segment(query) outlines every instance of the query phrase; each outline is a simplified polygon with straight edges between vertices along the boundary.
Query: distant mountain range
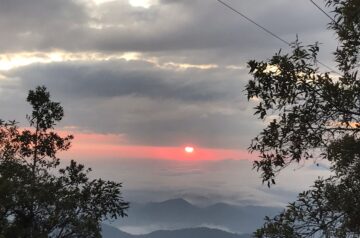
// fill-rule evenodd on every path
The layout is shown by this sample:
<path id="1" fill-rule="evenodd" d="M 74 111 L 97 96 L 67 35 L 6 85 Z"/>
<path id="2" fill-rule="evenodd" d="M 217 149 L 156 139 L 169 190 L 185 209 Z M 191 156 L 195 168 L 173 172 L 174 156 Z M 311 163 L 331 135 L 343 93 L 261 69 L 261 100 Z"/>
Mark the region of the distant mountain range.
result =
<path id="1" fill-rule="evenodd" d="M 132 235 L 121 231 L 113 227 L 104 224 L 102 228 L 102 232 L 103 238 L 250 238 L 250 235 L 242 235 L 231 233 L 216 229 L 204 228 L 193 228 L 177 230 L 167 231 L 164 230 L 152 232 L 152 233 L 144 235 Z"/>
<path id="2" fill-rule="evenodd" d="M 145 233 L 163 229 L 180 229 L 192 227 L 224 228 L 223 230 L 235 232 L 241 234 L 251 234 L 264 223 L 264 216 L 274 216 L 284 208 L 278 207 L 250 206 L 239 206 L 223 203 L 219 203 L 205 207 L 196 206 L 183 199 L 173 199 L 162 202 L 142 204 L 131 203 L 128 213 L 128 217 L 116 221 L 110 224 L 126 231 L 130 227 L 153 227 Z"/>

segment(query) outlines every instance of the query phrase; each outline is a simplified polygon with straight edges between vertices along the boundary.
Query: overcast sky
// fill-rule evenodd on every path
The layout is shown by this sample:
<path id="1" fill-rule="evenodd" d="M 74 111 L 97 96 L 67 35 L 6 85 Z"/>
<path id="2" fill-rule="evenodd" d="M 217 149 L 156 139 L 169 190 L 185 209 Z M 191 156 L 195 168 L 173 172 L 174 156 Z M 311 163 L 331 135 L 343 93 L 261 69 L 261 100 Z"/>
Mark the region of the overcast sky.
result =
<path id="1" fill-rule="evenodd" d="M 28 90 L 43 84 L 49 89 L 54 100 L 62 103 L 66 116 L 58 128 L 64 133 L 73 133 L 75 137 L 73 149 L 63 157 L 76 159 L 92 166 L 95 171 L 95 175 L 124 182 L 128 197 L 132 199 L 147 200 L 165 199 L 174 196 L 193 198 L 204 196 L 231 202 L 248 201 L 271 204 L 284 202 L 283 197 L 305 188 L 318 176 L 326 175 L 326 170 L 309 165 L 292 168 L 279 177 L 279 185 L 270 191 L 261 185 L 259 174 L 251 170 L 251 161 L 257 156 L 246 153 L 251 140 L 266 123 L 253 116 L 253 104 L 247 101 L 244 88 L 250 77 L 245 63 L 251 59 L 265 60 L 280 49 L 285 52 L 289 50 L 285 44 L 259 29 L 215 0 L 0 0 L 0 102 L 2 119 L 16 119 L 26 126 L 25 115 L 31 110 L 25 102 Z M 305 45 L 320 41 L 321 45 L 320 61 L 333 67 L 331 51 L 337 46 L 333 33 L 325 29 L 328 19 L 307 0 L 227 0 L 229 4 L 288 41 L 293 41 L 297 36 Z M 195 153 L 188 155 L 182 150 L 187 145 L 195 146 Z M 318 4 L 324 7 L 323 1 L 317 0 Z"/>

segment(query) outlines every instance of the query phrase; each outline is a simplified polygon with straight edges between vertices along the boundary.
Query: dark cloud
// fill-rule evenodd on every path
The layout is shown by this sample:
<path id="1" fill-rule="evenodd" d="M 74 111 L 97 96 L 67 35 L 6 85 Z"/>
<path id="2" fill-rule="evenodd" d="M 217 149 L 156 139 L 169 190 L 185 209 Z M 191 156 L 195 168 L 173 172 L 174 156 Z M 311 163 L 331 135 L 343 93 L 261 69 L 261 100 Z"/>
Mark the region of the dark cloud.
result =
<path id="1" fill-rule="evenodd" d="M 79 45 L 79 39 L 74 39 L 71 36 L 75 29 L 87 22 L 88 18 L 83 6 L 70 0 L 0 0 L 0 31 L 4 33 L 0 40 L 1 52 L 23 51 L 42 50 L 47 50 L 55 48 L 63 48 L 64 45 L 72 45 L 76 40 Z"/>
<path id="2" fill-rule="evenodd" d="M 283 44 L 215 1 L 164 1 L 147 9 L 131 7 L 126 0 L 119 0 L 96 6 L 88 1 L 78 2 L 67 0 L 1 0 L 0 30 L 6 33 L 0 42 L 2 49 L 33 50 L 42 50 L 57 49 L 83 51 L 130 51 L 153 52 L 170 52 L 187 50 L 196 52 L 209 51 L 215 54 L 222 52 L 233 53 L 228 58 L 234 58 L 234 50 L 239 55 L 251 54 L 256 56 L 260 50 L 287 48 Z M 235 7 L 274 32 L 289 41 L 295 40 L 296 34 L 307 43 L 319 40 L 324 40 L 328 42 L 329 37 L 322 37 L 325 33 L 326 18 L 322 17 L 309 2 L 277 0 L 269 2 L 259 1 L 244 2 L 229 1 Z M 314 34 L 319 34 L 319 39 L 314 38 Z M 225 56 L 216 60 L 221 61 Z"/>
<path id="3" fill-rule="evenodd" d="M 144 97 L 154 99 L 163 100 L 177 100 L 193 102 L 200 101 L 212 102 L 213 101 L 232 101 L 238 99 L 246 81 L 245 81 L 234 75 L 230 77 L 220 74 L 218 69 L 206 70 L 196 69 L 192 69 L 180 71 L 161 69 L 154 67 L 150 64 L 138 62 L 126 62 L 124 59 L 119 61 L 107 61 L 104 63 L 74 63 L 40 64 L 36 66 L 23 67 L 7 74 L 9 77 L 20 77 L 25 88 L 31 88 L 37 85 L 47 85 L 48 87 L 73 97 L 104 97 L 109 98 L 113 97 L 128 96 Z"/>
<path id="4" fill-rule="evenodd" d="M 274 50 L 286 46 L 244 19 L 223 6 L 216 1 L 170 1 L 166 1 L 164 5 L 159 5 L 147 10 L 142 10 L 143 14 L 124 14 L 127 19 L 131 19 L 131 28 L 107 28 L 100 31 L 96 43 L 96 48 L 103 50 L 128 50 L 148 52 L 191 50 L 195 51 L 212 50 L 217 52 L 226 50 L 231 51 L 237 50 L 240 54 L 273 48 Z M 320 32 L 324 35 L 326 19 L 321 18 L 316 10 L 312 8 L 308 3 L 283 1 L 282 0 L 267 2 L 262 1 L 258 4 L 242 2 L 231 2 L 235 7 L 274 32 L 289 41 L 295 40 L 298 33 L 300 38 L 310 42 L 314 42 L 313 34 Z M 104 17 L 115 15 L 119 21 L 118 9 L 122 3 L 117 1 L 103 6 Z M 114 23 L 114 18 L 108 17 L 101 20 L 111 18 Z M 307 37 L 312 34 L 312 38 Z M 133 13 L 134 9 L 129 11 Z M 257 7 L 262 4 L 261 8 Z"/>
<path id="5" fill-rule="evenodd" d="M 22 92 L 16 103 L 23 99 L 26 91 L 39 85 L 44 85 L 48 87 L 55 99 L 62 101 L 67 113 L 64 124 L 73 126 L 77 126 L 81 129 L 103 133 L 119 133 L 126 134 L 130 143 L 153 145 L 178 145 L 188 141 L 200 146 L 236 148 L 247 147 L 249 141 L 254 135 L 255 128 L 259 127 L 259 123 L 249 123 L 250 119 L 245 95 L 243 91 L 246 81 L 240 77 L 239 70 L 229 70 L 225 72 L 223 68 L 204 70 L 196 69 L 180 70 L 161 69 L 151 64 L 138 61 L 125 61 L 121 60 L 92 63 L 65 63 L 32 65 L 7 72 L 7 77 L 18 79 L 18 91 Z M 9 106 L 9 112 L 14 102 L 5 101 Z"/>

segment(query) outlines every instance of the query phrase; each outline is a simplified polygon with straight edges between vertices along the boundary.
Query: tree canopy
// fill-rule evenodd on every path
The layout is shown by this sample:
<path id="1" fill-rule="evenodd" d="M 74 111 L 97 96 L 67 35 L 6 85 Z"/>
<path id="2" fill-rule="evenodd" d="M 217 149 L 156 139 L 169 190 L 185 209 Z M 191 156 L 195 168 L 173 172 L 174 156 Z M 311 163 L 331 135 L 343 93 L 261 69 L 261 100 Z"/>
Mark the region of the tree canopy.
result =
<path id="1" fill-rule="evenodd" d="M 57 156 L 58 152 L 69 150 L 73 136 L 62 137 L 54 131 L 54 127 L 63 117 L 64 113 L 60 103 L 51 101 L 49 93 L 45 87 L 38 87 L 34 90 L 30 90 L 27 99 L 33 109 L 31 114 L 27 116 L 30 128 L 19 128 L 15 121 L 0 121 L 0 237 L 12 237 L 16 238 L 29 237 L 39 238 L 44 237 L 70 238 L 91 237 L 100 237 L 102 219 L 123 217 L 128 206 L 121 196 L 121 183 L 97 179 L 93 180 L 89 179 L 88 174 L 91 170 L 73 160 L 65 167 L 60 168 L 60 160 Z"/>
<path id="2" fill-rule="evenodd" d="M 255 109 L 261 120 L 272 118 L 268 125 L 253 141 L 249 149 L 260 153 L 260 159 L 254 163 L 254 167 L 261 172 L 263 181 L 269 185 L 274 184 L 276 175 L 284 168 L 291 164 L 310 159 L 325 159 L 330 161 L 333 174 L 330 178 L 319 178 L 311 189 L 299 194 L 297 201 L 291 204 L 279 215 L 273 218 L 267 218 L 263 227 L 256 232 L 256 237 L 311 237 L 315 236 L 330 237 L 360 237 L 360 221 L 359 217 L 360 207 L 360 94 L 360 80 L 358 76 L 360 41 L 360 0 L 325 0 L 326 6 L 333 10 L 335 18 L 329 24 L 329 28 L 335 32 L 339 43 L 338 47 L 334 52 L 334 57 L 337 67 L 337 72 L 320 72 L 317 56 L 320 46 L 316 43 L 305 47 L 298 41 L 292 44 L 292 52 L 287 54 L 280 51 L 267 61 L 249 61 L 248 65 L 253 79 L 249 81 L 247 87 L 248 99 L 256 98 L 257 103 Z"/>

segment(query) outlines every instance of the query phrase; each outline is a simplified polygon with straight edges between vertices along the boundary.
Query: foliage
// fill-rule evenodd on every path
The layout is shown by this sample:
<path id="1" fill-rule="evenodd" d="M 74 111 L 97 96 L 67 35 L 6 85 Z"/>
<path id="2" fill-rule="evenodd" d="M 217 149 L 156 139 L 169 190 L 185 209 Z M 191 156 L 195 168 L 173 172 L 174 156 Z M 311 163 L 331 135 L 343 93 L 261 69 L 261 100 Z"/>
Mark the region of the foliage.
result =
<path id="1" fill-rule="evenodd" d="M 15 121 L 6 122 L 0 120 L 0 237 L 100 237 L 100 223 L 102 219 L 122 217 L 126 215 L 125 211 L 128 207 L 128 203 L 123 201 L 120 191 L 122 184 L 101 179 L 91 180 L 87 176 L 90 170 L 72 160 L 65 168 L 58 169 L 61 160 L 57 157 L 57 152 L 69 150 L 73 136 L 62 137 L 54 131 L 54 127 L 62 118 L 64 113 L 60 103 L 50 101 L 50 96 L 45 87 L 39 87 L 30 91 L 27 100 L 33 108 L 32 114 L 27 116 L 31 129 L 20 129 Z"/>
<path id="2" fill-rule="evenodd" d="M 256 237 L 315 237 L 313 235 L 329 237 L 359 237 L 360 233 L 360 222 L 359 218 L 360 208 L 360 188 L 359 184 L 360 180 L 360 140 L 350 136 L 345 137 L 332 143 L 328 150 L 329 159 L 336 161 L 331 168 L 334 173 L 330 178 L 324 179 L 318 179 L 310 190 L 303 192 L 298 195 L 298 199 L 294 203 L 290 203 L 284 211 L 279 215 L 271 219 L 266 216 L 264 228 L 257 230 Z"/>
<path id="3" fill-rule="evenodd" d="M 356 0 L 326 0 L 326 5 L 334 10 L 335 20 L 329 23 L 329 28 L 335 31 L 339 42 L 339 46 L 334 53 L 337 66 L 339 72 L 331 72 L 321 73 L 318 67 L 317 55 L 319 50 L 318 43 L 305 47 L 298 41 L 292 44 L 292 52 L 286 55 L 280 51 L 267 61 L 257 61 L 253 60 L 248 63 L 253 78 L 247 85 L 248 99 L 254 99 L 258 102 L 255 113 L 263 120 L 270 120 L 267 126 L 253 141 L 249 149 L 260 153 L 260 159 L 254 163 L 254 167 L 262 173 L 263 181 L 270 186 L 275 183 L 275 177 L 284 168 L 291 164 L 305 160 L 322 158 L 330 161 L 333 174 L 330 178 L 325 179 L 319 178 L 311 189 L 300 194 L 296 202 L 289 204 L 284 212 L 272 219 L 267 218 L 264 227 L 256 232 L 256 237 L 311 237 L 315 236 L 330 237 L 360 237 L 360 220 L 358 215 L 360 210 L 360 167 L 359 163 L 360 157 L 360 80 L 358 76 L 358 59 L 360 47 L 360 2 Z"/>

